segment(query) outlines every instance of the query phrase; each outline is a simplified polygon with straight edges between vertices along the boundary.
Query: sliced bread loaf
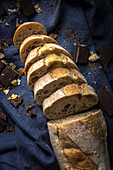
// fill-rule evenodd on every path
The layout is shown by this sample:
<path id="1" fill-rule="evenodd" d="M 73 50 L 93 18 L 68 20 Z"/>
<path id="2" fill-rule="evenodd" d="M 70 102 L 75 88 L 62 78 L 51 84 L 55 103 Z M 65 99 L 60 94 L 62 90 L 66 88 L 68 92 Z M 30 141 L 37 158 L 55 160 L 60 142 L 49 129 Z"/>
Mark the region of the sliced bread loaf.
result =
<path id="1" fill-rule="evenodd" d="M 75 63 L 67 56 L 63 54 L 59 55 L 59 56 L 55 54 L 50 54 L 52 55 L 49 55 L 45 58 L 42 59 L 38 61 L 33 64 L 32 64 L 27 73 L 27 80 L 29 87 L 33 90 L 35 82 L 41 77 L 47 73 L 48 72 L 56 68 L 63 67 L 65 67 L 69 69 L 73 68 L 74 69 L 78 69 Z"/>
<path id="2" fill-rule="evenodd" d="M 21 44 L 24 40 L 25 39 L 29 36 L 37 34 L 46 35 L 47 35 L 47 32 L 45 27 L 41 24 L 37 22 L 26 22 L 22 24 L 17 28 L 17 29 L 14 34 L 13 41 L 14 45 L 19 49 Z"/>
<path id="3" fill-rule="evenodd" d="M 56 44 L 51 43 L 49 44 L 45 44 L 41 47 L 38 47 L 32 50 L 27 57 L 25 64 L 25 75 L 27 75 L 27 72 L 30 66 L 35 62 L 41 59 L 46 57 L 47 55 L 51 54 L 55 54 L 59 55 L 61 53 L 66 55 L 71 58 L 71 54 L 66 50 L 62 47 Z"/>
<path id="4" fill-rule="evenodd" d="M 79 86 L 76 84 L 70 84 L 68 85 L 67 85 L 58 90 L 49 97 L 44 100 L 43 103 L 43 111 L 46 117 L 50 119 L 54 119 L 61 118 L 80 112 L 81 112 L 97 104 L 98 102 L 98 98 L 93 88 L 90 86 L 86 84 L 81 84 L 81 86 Z"/>
<path id="5" fill-rule="evenodd" d="M 25 61 L 30 51 L 35 48 L 43 45 L 46 43 L 53 43 L 58 44 L 58 42 L 52 38 L 48 36 L 44 35 L 34 35 L 27 37 L 22 43 L 20 47 L 20 58 L 23 63 L 25 63 Z"/>
<path id="6" fill-rule="evenodd" d="M 63 119 L 49 121 L 48 124 L 49 133 L 51 142 L 52 145 L 57 159 L 61 170 L 67 169 L 78 170 L 111 170 L 110 166 L 108 153 L 107 146 L 107 129 L 104 117 L 101 111 L 102 110 L 91 110 L 93 111 L 85 112 L 80 114 L 67 117 Z"/>
<path id="7" fill-rule="evenodd" d="M 66 68 L 57 68 L 53 70 L 54 71 L 49 72 L 45 75 L 36 81 L 34 87 L 34 94 L 36 102 L 40 105 L 42 105 L 43 100 L 48 97 L 53 93 L 64 86 L 68 85 L 66 84 L 70 84 L 74 83 L 79 85 L 83 83 L 87 83 L 86 79 L 83 76 L 80 72 L 74 69 L 69 70 Z"/>

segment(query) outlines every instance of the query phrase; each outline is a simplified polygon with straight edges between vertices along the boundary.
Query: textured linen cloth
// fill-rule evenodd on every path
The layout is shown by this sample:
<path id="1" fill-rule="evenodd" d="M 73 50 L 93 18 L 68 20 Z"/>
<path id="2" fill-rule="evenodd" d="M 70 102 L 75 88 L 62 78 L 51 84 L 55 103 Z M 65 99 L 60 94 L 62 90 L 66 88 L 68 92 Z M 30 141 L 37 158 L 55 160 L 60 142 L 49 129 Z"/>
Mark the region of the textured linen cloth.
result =
<path id="1" fill-rule="evenodd" d="M 99 46 L 103 45 L 113 46 L 113 8 L 110 0 L 60 0 L 56 6 L 50 7 L 51 3 L 55 4 L 55 0 L 45 0 L 33 1 L 34 4 L 38 3 L 42 11 L 29 19 L 24 16 L 21 12 L 17 12 L 9 15 L 8 9 L 15 9 L 7 6 L 7 0 L 2 0 L 0 1 L 7 10 L 8 16 L 0 25 L 0 39 L 12 39 L 13 36 L 16 29 L 16 17 L 23 23 L 28 21 L 32 21 L 39 22 L 45 26 L 47 30 L 48 34 L 53 33 L 59 22 L 61 27 L 62 32 L 61 35 L 58 34 L 57 40 L 59 44 L 67 50 L 73 55 L 75 41 L 68 41 L 68 37 L 66 37 L 66 30 L 68 33 L 69 29 L 65 29 L 67 25 L 76 32 L 80 30 L 80 39 L 85 38 L 87 42 L 87 46 L 91 51 L 95 52 L 96 46 L 101 47 Z M 0 133 L 0 170 L 31 169 L 35 168 L 36 170 L 41 169 L 46 170 L 57 170 L 59 169 L 50 141 L 47 126 L 47 120 L 43 114 L 42 108 L 37 104 L 35 102 L 35 107 L 37 116 L 36 118 L 32 118 L 28 116 L 25 108 L 21 115 L 20 113 L 23 107 L 14 108 L 7 99 L 11 95 L 5 95 L 1 89 L 0 94 L 0 112 L 4 113 L 8 116 L 8 120 L 11 124 L 13 131 L 12 133 L 4 131 L 3 133 Z M 91 67 L 87 64 L 79 64 L 78 66 L 81 72 L 85 77 L 90 85 L 94 88 L 97 94 L 103 83 L 113 95 L 113 59 L 109 66 L 105 68 L 106 70 L 106 74 L 99 66 L 103 66 L 103 62 L 100 58 L 93 67 Z M 21 85 L 10 91 L 10 94 L 17 94 L 24 98 L 23 99 L 25 106 L 33 104 L 34 95 L 30 88 L 28 87 L 26 77 L 22 75 L 21 81 Z M 16 64 L 17 69 L 24 66 L 20 60 L 19 56 L 19 52 L 14 45 L 4 48 L 4 50 L 7 62 Z M 103 112 L 106 120 L 108 131 L 108 147 L 111 164 L 112 170 L 113 168 L 113 117 L 110 118 L 105 112 Z M 8 27 L 6 23 L 10 24 Z"/>

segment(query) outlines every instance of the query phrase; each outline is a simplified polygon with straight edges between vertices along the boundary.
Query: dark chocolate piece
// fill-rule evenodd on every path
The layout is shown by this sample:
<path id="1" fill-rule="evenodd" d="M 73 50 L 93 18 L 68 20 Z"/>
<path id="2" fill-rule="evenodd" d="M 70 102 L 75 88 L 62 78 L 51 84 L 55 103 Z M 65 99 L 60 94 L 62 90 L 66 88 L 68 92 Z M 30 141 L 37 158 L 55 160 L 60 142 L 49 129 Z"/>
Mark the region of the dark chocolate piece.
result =
<path id="1" fill-rule="evenodd" d="M 37 117 L 36 113 L 29 111 L 28 110 L 28 114 L 26 115 L 28 115 L 32 118 L 33 118 Z"/>
<path id="2" fill-rule="evenodd" d="M 26 111 L 27 111 L 34 107 L 34 104 L 26 106 Z"/>
<path id="3" fill-rule="evenodd" d="M 33 5 L 31 0 L 21 0 L 20 5 L 22 7 L 20 7 L 22 11 L 22 12 L 26 17 L 30 17 L 36 13 L 36 11 Z"/>
<path id="4" fill-rule="evenodd" d="M 23 99 L 22 97 L 18 97 L 15 99 L 10 99 L 10 103 L 16 108 L 17 107 L 22 103 Z"/>
<path id="5" fill-rule="evenodd" d="M 101 56 L 106 66 L 108 66 L 110 62 L 113 57 L 113 47 L 107 46 L 101 46 L 100 48 L 101 52 Z"/>
<path id="6" fill-rule="evenodd" d="M 73 58 L 75 63 L 77 63 L 84 64 L 88 62 L 89 51 L 87 47 L 79 45 L 76 45 L 74 51 Z"/>
<path id="7" fill-rule="evenodd" d="M 113 116 L 113 97 L 106 87 L 106 86 L 103 85 L 101 89 L 100 89 L 98 94 L 99 100 L 99 104 L 104 111 L 110 116 Z"/>
<path id="8" fill-rule="evenodd" d="M 4 64 L 4 63 L 0 61 L 0 74 L 6 66 L 6 64 Z"/>
<path id="9" fill-rule="evenodd" d="M 20 78 L 20 74 L 9 66 L 6 66 L 5 69 L 4 68 L 0 75 L 0 84 L 5 88 L 9 87 L 11 83 L 14 79 Z"/>
<path id="10" fill-rule="evenodd" d="M 0 4 L 0 18 L 7 15 L 7 13 L 5 9 L 1 3 Z"/>

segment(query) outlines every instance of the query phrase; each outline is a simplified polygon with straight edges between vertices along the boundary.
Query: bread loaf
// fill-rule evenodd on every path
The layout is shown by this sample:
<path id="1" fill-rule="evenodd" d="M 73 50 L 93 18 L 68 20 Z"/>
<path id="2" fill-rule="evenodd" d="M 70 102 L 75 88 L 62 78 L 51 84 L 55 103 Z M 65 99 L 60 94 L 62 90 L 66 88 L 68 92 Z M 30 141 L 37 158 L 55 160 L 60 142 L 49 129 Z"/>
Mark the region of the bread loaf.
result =
<path id="1" fill-rule="evenodd" d="M 56 119 L 65 117 L 73 114 L 78 113 L 90 108 L 98 103 L 98 98 L 93 88 L 90 86 L 86 84 L 81 84 L 81 86 L 79 86 L 76 84 L 69 84 L 65 86 L 58 90 L 49 97 L 44 100 L 43 103 L 43 111 L 45 115 L 48 119 Z"/>
<path id="2" fill-rule="evenodd" d="M 27 57 L 25 64 L 25 75 L 27 75 L 27 72 L 30 66 L 37 61 L 41 59 L 46 57 L 47 55 L 51 54 L 55 54 L 59 55 L 61 53 L 66 55 L 71 58 L 71 56 L 69 52 L 62 47 L 56 44 L 51 43 L 49 44 L 44 44 L 41 48 L 41 46 L 36 48 L 31 51 Z"/>
<path id="3" fill-rule="evenodd" d="M 52 120 L 48 122 L 48 126 L 51 143 L 52 145 L 57 159 L 61 170 L 110 170 L 110 166 L 108 153 L 107 148 L 107 129 L 103 115 L 101 111 L 102 110 L 93 110 L 91 111 L 72 116 L 67 117 L 63 119 L 56 120 Z"/>
<path id="4" fill-rule="evenodd" d="M 47 33 L 46 29 L 42 24 L 35 22 L 26 22 L 22 24 L 17 28 L 17 29 L 14 34 L 13 41 L 13 42 L 16 47 L 17 48 L 19 49 L 21 44 L 24 40 L 25 39 L 29 36 L 36 34 L 47 35 Z"/>
<path id="5" fill-rule="evenodd" d="M 68 57 L 63 54 L 59 55 L 59 56 L 54 54 L 50 54 L 52 55 L 49 55 L 45 58 L 42 59 L 38 61 L 33 64 L 32 64 L 27 73 L 27 81 L 30 88 L 33 89 L 34 87 L 34 85 L 37 80 L 48 72 L 56 68 L 63 67 L 65 67 L 69 69 L 74 68 L 74 69 L 78 69 L 75 63 Z"/>
<path id="6" fill-rule="evenodd" d="M 44 35 L 33 35 L 28 37 L 22 42 L 22 43 L 20 47 L 20 57 L 21 61 L 25 64 L 25 61 L 28 55 L 31 50 L 37 47 L 42 46 L 46 43 L 53 43 L 58 44 L 58 42 L 52 38 L 48 36 Z"/>
<path id="7" fill-rule="evenodd" d="M 57 68 L 53 70 L 54 71 L 49 72 L 38 80 L 38 81 L 35 82 L 34 89 L 34 94 L 36 102 L 40 105 L 42 105 L 43 100 L 48 97 L 53 93 L 64 86 L 68 84 L 70 84 L 75 83 L 79 85 L 83 83 L 87 83 L 86 79 L 83 76 L 80 72 L 74 69 L 69 70 L 66 68 Z"/>

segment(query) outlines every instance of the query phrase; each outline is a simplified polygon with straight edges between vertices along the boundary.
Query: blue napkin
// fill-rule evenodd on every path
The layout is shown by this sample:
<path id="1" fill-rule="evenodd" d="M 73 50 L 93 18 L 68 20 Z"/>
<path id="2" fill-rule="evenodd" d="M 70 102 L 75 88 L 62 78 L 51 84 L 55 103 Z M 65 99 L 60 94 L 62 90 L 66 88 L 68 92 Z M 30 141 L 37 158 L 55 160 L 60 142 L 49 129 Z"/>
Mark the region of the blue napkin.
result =
<path id="1" fill-rule="evenodd" d="M 96 46 L 107 45 L 113 46 L 113 30 L 112 32 L 113 24 L 113 8 L 110 0 L 104 1 L 106 0 L 60 0 L 56 6 L 50 7 L 50 3 L 55 4 L 56 1 L 53 0 L 49 1 L 47 0 L 33 1 L 34 5 L 38 2 L 42 12 L 38 13 L 34 16 L 32 18 L 28 19 L 20 12 L 9 14 L 8 9 L 12 9 L 16 8 L 15 6 L 12 8 L 7 6 L 7 0 L 1 0 L 1 2 L 7 11 L 8 16 L 0 25 L 0 39 L 12 39 L 13 36 L 16 29 L 16 17 L 23 23 L 27 21 L 34 21 L 42 23 L 46 28 L 48 33 L 52 33 L 55 29 L 59 23 L 62 31 L 61 35 L 58 34 L 57 40 L 59 44 L 67 50 L 73 55 L 74 47 L 75 43 L 80 43 L 77 41 L 69 41 L 65 33 L 70 31 L 65 29 L 67 25 L 76 32 L 80 30 L 80 39 L 86 38 L 88 48 L 92 51 L 96 52 Z M 7 99 L 10 95 L 5 95 L 1 89 L 0 93 L 0 112 L 6 114 L 8 118 L 8 122 L 11 122 L 13 132 L 6 132 L 0 133 L 0 170 L 31 169 L 55 170 L 59 169 L 57 161 L 50 142 L 47 126 L 47 120 L 43 113 L 42 108 L 37 104 L 33 102 L 34 95 L 30 88 L 28 87 L 26 77 L 22 75 L 21 81 L 21 85 L 10 91 L 10 94 L 17 94 L 23 97 L 23 101 L 26 107 L 27 106 L 32 104 L 36 105 L 31 110 L 36 110 L 37 118 L 32 118 L 28 116 L 26 110 L 19 106 L 18 108 L 14 108 Z M 87 64 L 84 65 L 80 64 L 78 66 L 81 72 L 85 77 L 90 85 L 98 92 L 102 85 L 102 84 L 106 85 L 110 92 L 113 94 L 113 90 L 110 83 L 113 79 L 113 59 L 108 67 L 106 67 L 106 73 L 99 67 L 103 65 L 103 60 L 98 60 L 95 65 L 91 67 Z M 19 57 L 19 51 L 12 45 L 4 49 L 5 58 L 7 62 L 15 64 L 17 68 L 24 67 Z M 113 170 L 113 131 L 112 133 L 113 125 L 113 118 L 108 116 L 104 111 L 104 114 L 108 129 L 108 146 L 109 154 L 112 168 Z M 8 22 L 9 26 L 6 25 Z M 21 115 L 22 109 L 23 111 Z"/>

